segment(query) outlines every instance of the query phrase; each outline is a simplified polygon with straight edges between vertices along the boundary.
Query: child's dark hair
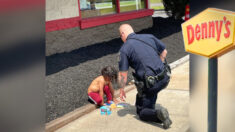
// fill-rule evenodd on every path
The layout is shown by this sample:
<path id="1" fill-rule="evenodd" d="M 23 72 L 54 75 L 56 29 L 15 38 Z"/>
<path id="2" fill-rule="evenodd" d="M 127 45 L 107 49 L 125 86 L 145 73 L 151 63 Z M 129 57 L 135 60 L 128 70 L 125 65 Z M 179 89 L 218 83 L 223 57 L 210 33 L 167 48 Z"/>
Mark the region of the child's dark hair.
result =
<path id="1" fill-rule="evenodd" d="M 110 78 L 111 81 L 113 82 L 117 82 L 117 71 L 114 67 L 110 66 L 108 66 L 104 67 L 101 71 L 102 76 L 104 76 Z"/>

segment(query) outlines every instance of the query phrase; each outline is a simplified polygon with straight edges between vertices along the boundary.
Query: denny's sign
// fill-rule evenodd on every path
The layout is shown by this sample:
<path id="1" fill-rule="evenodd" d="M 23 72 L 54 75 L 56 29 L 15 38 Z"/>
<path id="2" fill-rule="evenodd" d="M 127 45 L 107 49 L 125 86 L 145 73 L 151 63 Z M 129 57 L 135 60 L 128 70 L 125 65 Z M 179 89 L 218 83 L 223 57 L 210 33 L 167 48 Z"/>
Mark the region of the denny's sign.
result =
<path id="1" fill-rule="evenodd" d="M 234 43 L 235 35 L 235 12 L 233 12 L 217 9 L 212 8 L 208 8 L 194 17 L 187 21 L 182 24 L 183 35 L 184 39 L 185 50 L 192 53 L 197 54 L 211 58 L 213 57 L 217 57 L 234 48 L 235 46 L 235 41 Z"/>

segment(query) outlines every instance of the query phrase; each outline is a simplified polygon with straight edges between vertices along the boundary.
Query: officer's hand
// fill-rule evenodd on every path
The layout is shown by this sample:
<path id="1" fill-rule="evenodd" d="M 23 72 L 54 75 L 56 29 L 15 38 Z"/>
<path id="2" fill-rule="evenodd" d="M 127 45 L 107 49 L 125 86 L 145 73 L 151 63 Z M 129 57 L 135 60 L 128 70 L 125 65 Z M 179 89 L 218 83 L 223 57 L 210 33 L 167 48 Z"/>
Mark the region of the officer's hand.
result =
<path id="1" fill-rule="evenodd" d="M 125 101 L 124 96 L 126 99 L 126 95 L 125 92 L 123 88 L 120 88 L 120 97 L 121 101 Z"/>
<path id="2" fill-rule="evenodd" d="M 167 50 L 165 48 L 160 55 L 160 60 L 161 58 L 162 62 L 165 62 L 165 59 L 167 55 Z"/>
<path id="3" fill-rule="evenodd" d="M 160 57 L 161 61 L 164 62 L 165 62 L 165 58 L 161 56 Z"/>

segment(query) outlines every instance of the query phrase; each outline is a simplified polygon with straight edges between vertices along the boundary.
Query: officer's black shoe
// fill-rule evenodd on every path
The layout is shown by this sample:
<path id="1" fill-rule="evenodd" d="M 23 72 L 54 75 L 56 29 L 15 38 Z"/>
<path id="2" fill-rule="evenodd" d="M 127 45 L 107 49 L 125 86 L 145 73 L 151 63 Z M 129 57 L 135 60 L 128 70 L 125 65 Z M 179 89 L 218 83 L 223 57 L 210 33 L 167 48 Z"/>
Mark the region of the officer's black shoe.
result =
<path id="1" fill-rule="evenodd" d="M 157 109 L 157 117 L 161 120 L 163 124 L 163 128 L 165 129 L 169 128 L 172 123 L 171 118 L 170 120 L 169 114 L 166 108 L 161 107 L 158 111 Z"/>

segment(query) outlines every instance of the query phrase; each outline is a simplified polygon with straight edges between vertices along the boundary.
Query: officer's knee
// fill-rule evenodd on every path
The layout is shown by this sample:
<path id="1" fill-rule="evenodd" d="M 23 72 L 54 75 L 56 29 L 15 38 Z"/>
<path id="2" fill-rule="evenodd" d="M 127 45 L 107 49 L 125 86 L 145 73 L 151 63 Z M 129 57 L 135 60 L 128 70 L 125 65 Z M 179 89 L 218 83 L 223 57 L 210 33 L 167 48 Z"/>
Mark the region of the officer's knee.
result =
<path id="1" fill-rule="evenodd" d="M 137 105 L 136 106 L 136 112 L 139 117 L 139 115 L 142 109 L 143 108 Z"/>
<path id="2" fill-rule="evenodd" d="M 139 110 L 137 114 L 138 114 L 140 120 L 145 121 L 146 121 L 146 119 L 145 114 L 146 114 L 142 108 L 141 110 Z"/>
<path id="3" fill-rule="evenodd" d="M 141 114 L 141 110 L 138 115 L 140 120 L 144 121 L 148 121 L 147 120 L 144 114 L 143 115 L 143 111 Z"/>

